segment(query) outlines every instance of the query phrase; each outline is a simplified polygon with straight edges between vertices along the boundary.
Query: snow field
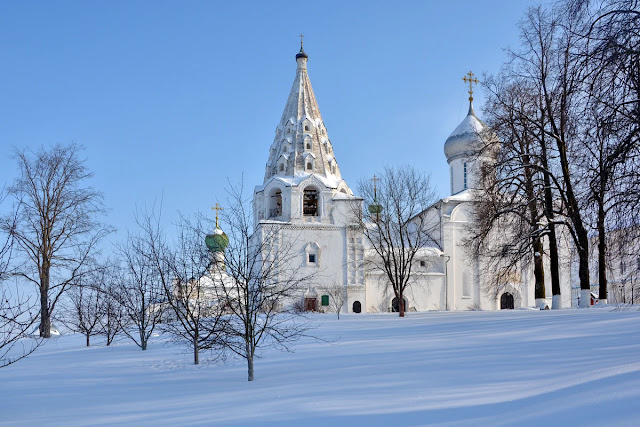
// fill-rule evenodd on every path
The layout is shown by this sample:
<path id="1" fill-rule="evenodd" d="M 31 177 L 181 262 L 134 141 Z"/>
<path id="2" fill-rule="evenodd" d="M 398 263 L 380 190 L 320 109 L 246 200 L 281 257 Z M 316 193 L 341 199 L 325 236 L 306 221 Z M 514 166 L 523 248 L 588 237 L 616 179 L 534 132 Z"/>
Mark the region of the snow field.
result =
<path id="1" fill-rule="evenodd" d="M 318 326 L 294 346 L 294 354 L 268 349 L 255 362 L 256 381 L 246 382 L 246 363 L 239 359 L 193 365 L 190 350 L 169 346 L 163 337 L 156 337 L 145 352 L 126 340 L 106 348 L 97 337 L 94 346 L 86 349 L 82 335 L 67 335 L 52 340 L 27 359 L 0 370 L 0 425 L 315 425 L 359 425 L 376 426 L 441 425 L 640 425 L 640 313 L 637 306 L 626 311 L 614 311 L 611 307 L 584 310 L 409 313 L 404 319 L 388 314 L 333 315 L 310 315 L 310 319 Z"/>

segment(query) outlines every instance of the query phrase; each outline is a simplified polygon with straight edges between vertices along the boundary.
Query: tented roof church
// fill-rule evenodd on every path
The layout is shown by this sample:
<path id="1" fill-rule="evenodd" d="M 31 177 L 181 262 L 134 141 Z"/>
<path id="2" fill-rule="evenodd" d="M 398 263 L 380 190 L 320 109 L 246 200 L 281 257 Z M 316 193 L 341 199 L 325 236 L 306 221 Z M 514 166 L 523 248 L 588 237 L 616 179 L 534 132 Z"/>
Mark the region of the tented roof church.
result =
<path id="1" fill-rule="evenodd" d="M 350 218 L 354 202 L 361 208 L 363 202 L 344 181 L 308 75 L 307 64 L 309 58 L 302 47 L 295 57 L 297 66 L 293 85 L 268 153 L 263 182 L 255 187 L 253 198 L 253 218 L 259 234 L 277 227 L 279 240 L 293 242 L 291 267 L 307 274 L 316 272 L 316 279 L 300 290 L 299 299 L 306 309 L 323 311 L 326 307 L 328 289 L 336 284 L 343 287 L 347 297 L 342 312 L 383 312 L 397 310 L 398 302 L 389 286 L 385 286 L 385 276 L 365 261 L 373 255 L 361 230 L 351 226 Z M 481 191 L 476 162 L 483 160 L 474 155 L 480 143 L 479 134 L 485 126 L 476 115 L 470 98 L 469 113 L 444 143 L 444 152 L 450 168 L 450 196 L 440 200 L 422 214 L 438 230 L 433 237 L 433 245 L 419 250 L 413 283 L 404 296 L 406 311 L 483 309 L 490 310 L 539 305 L 551 305 L 551 295 L 540 301 L 535 301 L 533 273 L 525 268 L 520 277 L 497 294 L 483 291 L 480 261 L 469 254 L 462 244 L 470 222 L 476 191 Z M 570 305 L 570 277 L 563 277 L 563 294 L 567 299 L 563 305 Z"/>

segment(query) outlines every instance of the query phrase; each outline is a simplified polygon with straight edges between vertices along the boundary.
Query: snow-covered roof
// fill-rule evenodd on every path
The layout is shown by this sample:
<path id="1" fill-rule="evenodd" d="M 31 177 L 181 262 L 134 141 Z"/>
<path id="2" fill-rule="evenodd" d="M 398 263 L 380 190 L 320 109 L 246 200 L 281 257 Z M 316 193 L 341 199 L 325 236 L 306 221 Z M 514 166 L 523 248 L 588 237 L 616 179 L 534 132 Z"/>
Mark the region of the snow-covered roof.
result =
<path id="1" fill-rule="evenodd" d="M 469 110 L 467 115 L 463 120 L 454 130 L 447 139 L 444 146 L 444 151 L 448 161 L 462 154 L 471 154 L 483 148 L 481 134 L 487 128 L 477 117 L 474 112 L 472 103 L 470 102 Z"/>

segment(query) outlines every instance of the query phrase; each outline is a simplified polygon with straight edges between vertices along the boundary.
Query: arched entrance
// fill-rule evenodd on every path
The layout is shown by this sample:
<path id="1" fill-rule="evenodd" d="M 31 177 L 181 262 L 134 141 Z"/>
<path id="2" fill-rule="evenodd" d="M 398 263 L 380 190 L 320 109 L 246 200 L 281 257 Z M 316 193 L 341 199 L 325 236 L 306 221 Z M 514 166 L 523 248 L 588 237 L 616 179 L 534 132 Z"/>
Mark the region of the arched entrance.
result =
<path id="1" fill-rule="evenodd" d="M 361 313 L 361 305 L 360 301 L 354 301 L 353 305 L 352 306 L 352 311 L 355 313 Z"/>
<path id="2" fill-rule="evenodd" d="M 513 295 L 507 292 L 506 292 L 502 294 L 500 301 L 500 308 L 503 309 L 514 309 L 514 299 Z"/>
<path id="3" fill-rule="evenodd" d="M 399 312 L 400 310 L 399 304 L 399 300 L 397 297 L 394 297 L 393 301 L 392 299 L 392 312 Z M 407 312 L 409 307 L 408 304 L 408 302 L 406 298 L 403 298 L 404 306 L 404 311 Z"/>

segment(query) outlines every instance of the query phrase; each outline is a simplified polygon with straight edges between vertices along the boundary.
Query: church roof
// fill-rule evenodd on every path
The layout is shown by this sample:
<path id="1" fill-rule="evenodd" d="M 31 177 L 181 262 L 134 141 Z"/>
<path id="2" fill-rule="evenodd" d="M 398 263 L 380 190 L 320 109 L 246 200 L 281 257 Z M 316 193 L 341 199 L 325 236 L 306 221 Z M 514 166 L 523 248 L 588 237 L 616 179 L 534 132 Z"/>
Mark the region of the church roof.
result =
<path id="1" fill-rule="evenodd" d="M 472 154 L 482 149 L 483 145 L 483 141 L 481 135 L 486 128 L 484 124 L 477 118 L 474 111 L 472 102 L 470 102 L 469 110 L 467 115 L 459 125 L 455 129 L 446 140 L 444 147 L 444 151 L 448 161 L 461 155 L 468 154 Z"/>
<path id="2" fill-rule="evenodd" d="M 302 49 L 296 56 L 297 67 L 295 78 L 280 121 L 277 127 L 275 136 L 266 166 L 263 185 L 273 177 L 303 178 L 312 175 L 320 177 L 322 181 L 334 183 L 342 181 L 340 171 L 318 105 L 307 71 L 308 56 Z"/>

